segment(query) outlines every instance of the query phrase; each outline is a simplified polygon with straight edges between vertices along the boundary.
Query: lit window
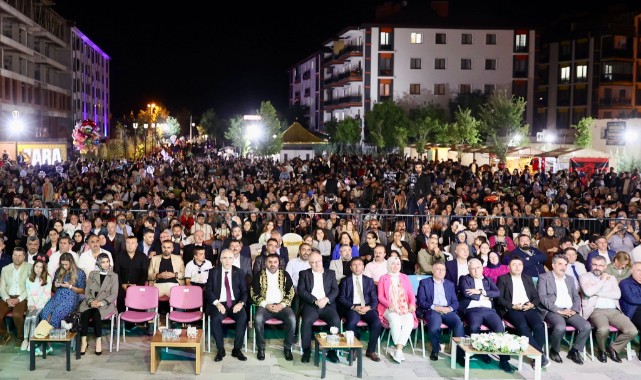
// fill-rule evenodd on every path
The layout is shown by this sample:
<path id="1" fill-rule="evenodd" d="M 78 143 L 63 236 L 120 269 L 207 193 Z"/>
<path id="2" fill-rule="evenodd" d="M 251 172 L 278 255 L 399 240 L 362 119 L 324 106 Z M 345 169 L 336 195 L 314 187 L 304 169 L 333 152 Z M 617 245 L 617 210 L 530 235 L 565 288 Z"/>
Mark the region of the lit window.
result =
<path id="1" fill-rule="evenodd" d="M 388 32 L 381 32 L 380 35 L 380 44 L 383 45 L 389 45 L 390 43 L 390 33 Z"/>
<path id="2" fill-rule="evenodd" d="M 560 74 L 560 79 L 562 83 L 568 83 L 570 80 L 570 67 L 568 66 L 564 66 L 566 67 L 561 67 Z"/>
<path id="3" fill-rule="evenodd" d="M 422 33 L 411 33 L 410 40 L 411 40 L 411 44 L 422 44 Z"/>
<path id="4" fill-rule="evenodd" d="M 587 65 L 577 65 L 576 68 L 576 76 L 577 80 L 583 80 L 587 79 Z"/>

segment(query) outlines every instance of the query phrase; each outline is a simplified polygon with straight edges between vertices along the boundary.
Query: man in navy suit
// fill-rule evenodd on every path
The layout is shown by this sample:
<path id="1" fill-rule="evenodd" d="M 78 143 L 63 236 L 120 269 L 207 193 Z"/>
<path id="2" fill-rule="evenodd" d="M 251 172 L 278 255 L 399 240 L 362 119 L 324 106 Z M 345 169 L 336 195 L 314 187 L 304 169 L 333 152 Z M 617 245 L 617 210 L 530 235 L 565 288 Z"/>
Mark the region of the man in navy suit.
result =
<path id="1" fill-rule="evenodd" d="M 242 352 L 243 340 L 247 326 L 247 316 L 244 305 L 247 301 L 248 293 L 247 284 L 240 269 L 233 266 L 234 254 L 230 249 L 224 249 L 221 255 L 221 265 L 210 271 L 206 291 L 207 309 L 210 319 L 218 352 L 214 360 L 217 362 L 222 360 L 225 355 L 222 320 L 229 317 L 235 320 L 235 339 L 232 355 L 242 361 L 248 360 Z"/>
<path id="2" fill-rule="evenodd" d="M 460 292 L 459 312 L 467 322 L 467 329 L 468 334 L 479 333 L 482 325 L 488 326 L 489 331 L 503 333 L 505 329 L 500 316 L 493 307 L 492 299 L 498 297 L 500 293 L 497 287 L 491 279 L 483 275 L 483 268 L 482 263 L 479 259 L 473 258 L 468 262 L 468 266 L 470 274 L 461 277 L 459 285 Z M 513 373 L 516 368 L 509 364 L 509 355 L 500 355 L 500 359 L 499 368 L 508 373 Z M 475 355 L 488 365 L 492 359 L 487 355 Z M 456 361 L 464 367 L 464 363 L 459 356 Z"/>
<path id="3" fill-rule="evenodd" d="M 376 352 L 376 347 L 382 328 L 377 309 L 378 303 L 377 288 L 373 280 L 369 277 L 363 275 L 364 267 L 363 259 L 359 257 L 351 258 L 350 268 L 352 274 L 342 280 L 339 289 L 339 294 L 338 303 L 344 310 L 341 314 L 345 317 L 346 321 L 345 329 L 348 331 L 355 331 L 358 337 L 357 323 L 362 320 L 368 324 L 369 332 L 369 339 L 366 352 L 366 356 L 376 362 L 381 361 Z M 360 293 L 357 288 L 359 285 L 361 288 Z"/>
<path id="4" fill-rule="evenodd" d="M 466 243 L 461 243 L 456 246 L 455 251 L 455 259 L 445 262 L 446 271 L 445 275 L 445 279 L 451 281 L 456 287 L 459 283 L 459 279 L 463 276 L 469 273 L 468 270 L 468 265 L 467 261 L 469 257 L 469 247 Z"/>
<path id="5" fill-rule="evenodd" d="M 498 312 L 504 319 L 512 324 L 518 336 L 525 336 L 529 338 L 530 345 L 540 352 L 544 354 L 543 347 L 545 344 L 545 327 L 538 308 L 540 305 L 540 299 L 532 278 L 523 273 L 523 260 L 517 256 L 512 256 L 509 262 L 510 273 L 502 275 L 497 278 L 497 287 L 500 293 L 496 299 Z M 549 366 L 550 362 L 546 355 L 543 354 L 541 364 L 543 368 Z"/>
<path id="6" fill-rule="evenodd" d="M 300 362 L 309 363 L 311 355 L 312 324 L 319 319 L 327 323 L 329 327 L 339 327 L 340 321 L 336 307 L 336 301 L 339 292 L 334 270 L 324 270 L 322 262 L 322 256 L 317 253 L 312 253 L 309 259 L 310 269 L 303 270 L 299 274 L 299 281 L 297 289 L 302 308 L 301 317 L 301 344 L 304 351 Z M 329 350 L 327 354 L 327 360 L 334 363 L 338 362 L 338 357 L 335 350 Z"/>
<path id="7" fill-rule="evenodd" d="M 593 257 L 599 256 L 603 256 L 606 260 L 606 264 L 610 263 L 614 261 L 614 257 L 617 253 L 615 251 L 608 248 L 608 241 L 605 236 L 599 236 L 595 242 L 597 247 L 595 250 L 589 252 L 586 261 L 586 268 L 588 272 L 591 272 L 591 262 Z"/>
<path id="8" fill-rule="evenodd" d="M 463 323 L 457 313 L 459 306 L 454 283 L 449 280 L 445 279 L 446 270 L 444 262 L 436 262 L 433 266 L 433 277 L 429 277 L 420 281 L 417 297 L 417 304 L 428 329 L 428 335 L 432 348 L 430 356 L 430 360 L 434 361 L 438 360 L 438 354 L 440 350 L 440 337 L 441 325 L 445 324 L 448 328 L 452 330 L 452 336 L 457 337 L 461 337 L 465 336 Z M 464 357 L 464 353 L 460 347 L 458 353 L 459 357 Z"/>

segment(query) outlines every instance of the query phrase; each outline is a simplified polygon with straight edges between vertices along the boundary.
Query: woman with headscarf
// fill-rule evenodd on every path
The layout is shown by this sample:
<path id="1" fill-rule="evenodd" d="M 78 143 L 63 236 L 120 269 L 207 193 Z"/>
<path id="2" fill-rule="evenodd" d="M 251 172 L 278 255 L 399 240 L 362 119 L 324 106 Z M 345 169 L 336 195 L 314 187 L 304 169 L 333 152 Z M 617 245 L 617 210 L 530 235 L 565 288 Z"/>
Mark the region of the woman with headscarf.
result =
<path id="1" fill-rule="evenodd" d="M 500 255 L 497 252 L 491 251 L 488 254 L 488 260 L 487 264 L 483 269 L 483 275 L 492 279 L 496 283 L 498 276 L 509 273 L 509 268 L 507 264 L 502 264 L 502 260 Z"/>

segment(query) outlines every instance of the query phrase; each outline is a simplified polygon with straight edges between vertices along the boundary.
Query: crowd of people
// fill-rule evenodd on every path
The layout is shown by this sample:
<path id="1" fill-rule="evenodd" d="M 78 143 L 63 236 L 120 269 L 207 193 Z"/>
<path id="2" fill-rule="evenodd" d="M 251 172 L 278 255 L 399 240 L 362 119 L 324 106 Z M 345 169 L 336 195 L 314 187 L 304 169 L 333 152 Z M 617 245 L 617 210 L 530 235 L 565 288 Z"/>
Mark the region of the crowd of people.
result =
<path id="1" fill-rule="evenodd" d="M 101 321 L 114 313 L 124 311 L 127 288 L 137 285 L 157 286 L 160 296 L 169 296 L 171 287 L 182 285 L 201 286 L 218 351 L 215 361 L 225 358 L 222 321 L 226 316 L 236 320 L 236 338 L 231 356 L 247 360 L 240 348 L 253 303 L 258 360 L 265 360 L 264 322 L 275 317 L 285 324 L 284 357 L 292 361 L 291 349 L 298 335 L 303 351 L 302 362 L 310 362 L 313 325 L 318 321 L 358 332 L 357 323 L 364 320 L 370 333 L 365 356 L 379 362 L 375 347 L 381 332 L 388 328 L 394 345 L 388 353 L 396 363 L 404 360 L 403 349 L 421 319 L 427 327 L 432 360 L 438 360 L 441 323 L 446 324 L 456 338 L 481 331 L 481 325 L 498 332 L 508 330 L 527 337 L 534 348 L 544 353 L 546 326 L 551 329 L 549 358 L 543 355 L 543 365 L 560 361 L 561 340 L 569 324 L 578 331 L 567 357 L 576 364 L 583 364 L 581 354 L 590 333 L 595 328 L 599 360 L 620 362 L 619 353 L 641 328 L 641 241 L 639 234 L 641 184 L 638 171 L 617 173 L 612 169 L 587 176 L 580 173 L 499 169 L 495 167 L 417 160 L 399 156 L 382 157 L 323 155 L 311 160 L 294 159 L 282 162 L 221 157 L 190 145 L 137 161 L 76 161 L 47 166 L 31 166 L 7 161 L 0 170 L 0 191 L 3 209 L 0 213 L 0 266 L 2 270 L 0 315 L 13 311 L 17 342 L 26 351 L 36 323 L 44 319 L 56 328 L 70 311 L 81 311 L 81 352 L 87 352 L 89 327 L 93 328 L 96 355 L 101 353 Z M 286 236 L 293 234 L 302 238 L 297 255 L 290 257 Z M 0 323 L 0 344 L 5 345 L 11 338 L 3 319 Z M 410 281 L 411 275 L 428 275 L 415 290 Z M 498 366 L 507 372 L 515 371 L 503 354 Z M 612 325 L 619 333 L 610 345 L 605 344 Z M 330 350 L 327 360 L 338 361 L 336 353 Z M 478 355 L 479 360 L 491 362 L 489 355 Z M 169 310 L 161 303 L 161 314 Z"/>

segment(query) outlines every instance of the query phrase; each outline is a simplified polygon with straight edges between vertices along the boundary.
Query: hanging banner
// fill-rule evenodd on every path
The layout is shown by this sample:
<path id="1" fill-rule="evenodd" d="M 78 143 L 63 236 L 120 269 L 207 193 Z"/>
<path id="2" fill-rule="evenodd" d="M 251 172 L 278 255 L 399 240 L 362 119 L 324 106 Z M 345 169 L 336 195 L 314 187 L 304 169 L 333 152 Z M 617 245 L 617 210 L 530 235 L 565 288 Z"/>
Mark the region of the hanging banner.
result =
<path id="1" fill-rule="evenodd" d="M 22 153 L 26 163 L 33 165 L 42 164 L 52 165 L 57 162 L 61 163 L 67 160 L 67 146 L 63 143 L 18 143 L 18 154 Z"/>
<path id="2" fill-rule="evenodd" d="M 570 168 L 571 172 L 581 172 L 586 174 L 589 179 L 593 174 L 595 174 L 599 169 L 606 170 L 609 166 L 609 158 L 591 158 L 570 158 Z"/>

